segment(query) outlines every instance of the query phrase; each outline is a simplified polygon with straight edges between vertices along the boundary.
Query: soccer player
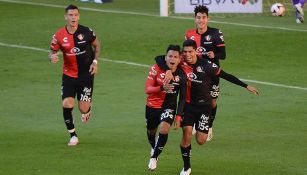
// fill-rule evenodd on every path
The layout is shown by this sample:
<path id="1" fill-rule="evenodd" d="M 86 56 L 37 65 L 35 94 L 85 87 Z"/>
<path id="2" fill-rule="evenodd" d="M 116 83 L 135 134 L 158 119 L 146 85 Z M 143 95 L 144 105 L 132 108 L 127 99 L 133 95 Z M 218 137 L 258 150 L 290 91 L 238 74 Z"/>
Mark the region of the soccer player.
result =
<path id="1" fill-rule="evenodd" d="M 89 120 L 91 113 L 91 105 L 93 89 L 94 77 L 98 70 L 98 59 L 100 52 L 100 44 L 94 32 L 89 28 L 78 24 L 80 16 L 78 7 L 74 5 L 70 5 L 65 8 L 65 13 L 64 17 L 66 21 L 66 26 L 58 30 L 53 36 L 50 47 L 51 50 L 49 54 L 49 58 L 52 63 L 56 63 L 59 61 L 58 52 L 60 49 L 63 53 L 63 60 L 64 58 L 62 81 L 62 100 L 64 120 L 68 131 L 71 137 L 68 143 L 68 146 L 76 146 L 79 142 L 75 129 L 72 113 L 74 106 L 74 100 L 77 95 L 79 111 L 81 112 L 81 121 L 85 123 Z"/>
<path id="2" fill-rule="evenodd" d="M 295 10 L 296 16 L 296 23 L 303 23 L 304 21 L 304 14 L 303 7 L 306 2 L 306 0 L 292 0 L 293 6 Z"/>
<path id="3" fill-rule="evenodd" d="M 145 91 L 147 95 L 146 112 L 146 119 L 147 135 L 149 143 L 151 146 L 151 157 L 148 165 L 148 169 L 152 171 L 156 169 L 158 157 L 161 153 L 167 141 L 170 128 L 176 116 L 180 119 L 182 114 L 185 102 L 186 89 L 187 85 L 187 79 L 185 73 L 181 69 L 177 67 L 180 61 L 180 46 L 176 45 L 169 45 L 166 52 L 166 56 L 157 56 L 161 59 L 165 60 L 167 66 L 171 71 L 175 79 L 166 84 L 163 84 L 163 80 L 165 75 L 165 70 L 160 69 L 156 64 L 150 68 L 146 82 Z M 155 141 L 157 129 L 160 124 L 159 134 L 156 142 L 156 139 Z M 176 120 L 175 127 L 179 126 L 179 120 Z M 177 97 L 179 93 L 178 109 L 177 106 Z M 177 107 L 177 113 L 175 112 Z"/>
<path id="4" fill-rule="evenodd" d="M 180 65 L 181 69 L 185 72 L 188 78 L 187 95 L 186 102 L 184 110 L 184 114 L 182 122 L 183 130 L 183 135 L 180 147 L 181 147 L 181 152 L 184 166 L 179 175 L 189 175 L 191 172 L 190 156 L 191 146 L 192 133 L 193 127 L 195 124 L 196 134 L 196 140 L 199 145 L 203 145 L 206 141 L 208 136 L 209 126 L 209 118 L 211 114 L 212 108 L 211 102 L 212 98 L 210 91 L 212 81 L 217 77 L 222 78 L 232 83 L 240 86 L 245 88 L 252 93 L 258 95 L 257 89 L 244 83 L 234 76 L 225 72 L 219 68 L 219 66 L 206 59 L 197 59 L 197 43 L 193 40 L 190 39 L 183 42 L 183 54 L 184 62 Z M 165 65 L 161 64 L 161 60 L 158 59 L 159 65 L 165 69 Z"/>
<path id="5" fill-rule="evenodd" d="M 219 66 L 220 66 L 219 61 L 220 59 L 223 60 L 226 58 L 226 53 L 224 39 L 222 32 L 219 29 L 210 27 L 208 25 L 209 18 L 208 7 L 201 5 L 195 7 L 194 11 L 195 19 L 196 29 L 187 30 L 185 35 L 185 39 L 191 39 L 195 41 L 197 45 L 197 54 L 201 57 L 209 60 Z M 212 82 L 211 89 L 212 103 L 211 101 L 212 109 L 211 114 L 209 122 L 209 132 L 207 140 L 210 141 L 213 137 L 213 131 L 212 129 L 216 114 L 217 110 L 217 99 L 219 95 L 219 77 L 214 77 Z"/>

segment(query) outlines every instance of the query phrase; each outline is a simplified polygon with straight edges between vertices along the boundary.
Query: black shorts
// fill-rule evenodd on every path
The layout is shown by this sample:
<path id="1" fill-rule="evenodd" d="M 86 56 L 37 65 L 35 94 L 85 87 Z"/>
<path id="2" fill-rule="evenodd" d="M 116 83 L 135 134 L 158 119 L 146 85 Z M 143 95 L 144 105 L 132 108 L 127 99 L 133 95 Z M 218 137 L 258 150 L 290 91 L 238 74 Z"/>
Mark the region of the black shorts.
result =
<path id="1" fill-rule="evenodd" d="M 93 76 L 84 78 L 76 78 L 70 77 L 64 74 L 63 73 L 62 80 L 62 84 L 61 91 L 62 99 L 66 98 L 67 97 L 72 97 L 74 98 L 77 94 L 77 99 L 80 101 L 84 101 L 91 102 L 92 98 L 93 88 L 94 81 L 94 77 Z"/>
<path id="2" fill-rule="evenodd" d="M 211 114 L 211 108 L 212 110 L 211 104 L 209 105 L 203 105 L 199 106 L 188 104 L 185 105 L 184 117 L 182 122 L 182 126 L 193 126 L 195 123 L 195 128 L 196 130 L 207 134 L 209 130 L 209 117 Z"/>
<path id="3" fill-rule="evenodd" d="M 152 130 L 158 128 L 159 124 L 163 121 L 169 123 L 171 126 L 173 122 L 175 117 L 175 109 L 165 108 L 153 108 L 146 106 L 146 112 L 145 116 L 146 120 L 146 126 L 148 130 Z"/>
<path id="4" fill-rule="evenodd" d="M 219 77 L 216 77 L 212 79 L 211 90 L 210 92 L 212 99 L 217 99 L 219 95 L 220 90 L 219 85 Z"/>

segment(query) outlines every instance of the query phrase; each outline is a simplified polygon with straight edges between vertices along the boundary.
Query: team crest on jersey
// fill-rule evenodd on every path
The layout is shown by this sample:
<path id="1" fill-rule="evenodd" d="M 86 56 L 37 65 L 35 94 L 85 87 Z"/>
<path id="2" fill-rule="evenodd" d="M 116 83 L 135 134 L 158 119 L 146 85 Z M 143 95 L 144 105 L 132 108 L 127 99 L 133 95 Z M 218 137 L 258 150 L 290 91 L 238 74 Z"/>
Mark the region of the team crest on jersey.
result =
<path id="1" fill-rule="evenodd" d="M 174 77 L 174 81 L 177 82 L 179 82 L 180 78 L 178 75 Z"/>
<path id="2" fill-rule="evenodd" d="M 191 40 L 195 40 L 195 36 L 191 36 L 190 38 Z"/>
<path id="3" fill-rule="evenodd" d="M 212 40 L 211 39 L 211 37 L 212 36 L 209 35 L 205 36 L 205 39 L 208 41 Z"/>
<path id="4" fill-rule="evenodd" d="M 82 34 L 80 34 L 77 36 L 79 40 L 83 40 L 84 39 L 84 35 Z"/>
<path id="5" fill-rule="evenodd" d="M 196 68 L 197 73 L 198 72 L 204 72 L 203 69 L 203 67 L 199 66 Z"/>

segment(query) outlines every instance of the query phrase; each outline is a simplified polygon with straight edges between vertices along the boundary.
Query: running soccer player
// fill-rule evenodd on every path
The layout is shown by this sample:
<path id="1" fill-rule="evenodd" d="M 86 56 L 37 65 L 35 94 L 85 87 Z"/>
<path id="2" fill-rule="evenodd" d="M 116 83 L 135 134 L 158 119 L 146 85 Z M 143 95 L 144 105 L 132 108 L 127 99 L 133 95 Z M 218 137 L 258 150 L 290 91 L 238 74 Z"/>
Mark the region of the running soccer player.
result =
<path id="1" fill-rule="evenodd" d="M 150 68 L 146 82 L 145 91 L 147 95 L 146 112 L 146 119 L 147 135 L 149 143 L 151 146 L 151 155 L 148 166 L 148 169 L 152 171 L 156 169 L 158 157 L 161 153 L 167 141 L 170 128 L 175 118 L 176 114 L 178 118 L 181 118 L 185 102 L 186 88 L 187 79 L 185 73 L 181 69 L 177 67 L 180 61 L 180 46 L 176 45 L 169 45 L 166 52 L 166 56 L 157 56 L 161 59 L 165 60 L 167 66 L 171 71 L 175 79 L 166 84 L 163 84 L 163 80 L 165 75 L 165 70 L 160 69 L 156 64 Z M 157 129 L 160 124 L 159 134 L 156 142 L 156 139 L 155 141 Z M 178 119 L 175 123 L 175 127 L 181 126 Z M 177 97 L 179 93 L 178 109 L 177 106 Z M 175 112 L 177 107 L 177 113 Z"/>
<path id="2" fill-rule="evenodd" d="M 58 30 L 53 36 L 50 47 L 51 50 L 49 54 L 49 58 L 52 63 L 56 63 L 59 61 L 58 52 L 60 49 L 63 53 L 64 62 L 63 66 L 62 87 L 62 100 L 64 120 L 68 131 L 71 137 L 68 143 L 68 146 L 74 146 L 79 143 L 74 124 L 72 113 L 74 106 L 74 100 L 77 95 L 79 111 L 81 112 L 81 121 L 85 123 L 89 120 L 91 113 L 91 105 L 93 89 L 94 77 L 98 70 L 98 59 L 100 52 L 100 44 L 94 32 L 89 28 L 78 24 L 80 16 L 78 7 L 74 5 L 70 5 L 65 8 L 65 13 L 64 17 L 66 21 L 66 26 Z"/>
<path id="3" fill-rule="evenodd" d="M 219 60 L 224 60 L 226 57 L 226 53 L 224 39 L 222 32 L 219 29 L 210 27 L 208 25 L 209 18 L 208 7 L 201 5 L 196 6 L 194 10 L 195 18 L 196 29 L 187 30 L 185 35 L 185 39 L 191 39 L 195 41 L 197 45 L 197 53 L 200 58 L 204 58 L 209 60 L 220 67 Z M 209 122 L 209 132 L 207 140 L 210 141 L 213 137 L 213 131 L 212 129 L 216 114 L 217 110 L 217 99 L 219 95 L 219 89 L 220 91 L 219 82 L 219 77 L 214 77 L 212 82 L 211 89 L 212 103 L 211 101 L 212 109 L 211 114 Z"/>
<path id="4" fill-rule="evenodd" d="M 306 0 L 292 0 L 293 6 L 295 10 L 296 18 L 296 23 L 303 23 L 304 21 L 304 13 L 303 9 L 304 5 L 306 2 Z"/>
<path id="5" fill-rule="evenodd" d="M 182 123 L 183 131 L 183 135 L 180 147 L 181 147 L 181 152 L 184 166 L 179 175 L 189 175 L 191 172 L 190 156 L 191 146 L 192 133 L 193 127 L 195 124 L 196 134 L 196 140 L 199 145 L 203 145 L 206 141 L 208 136 L 209 128 L 209 118 L 211 114 L 212 108 L 211 102 L 212 98 L 210 91 L 212 82 L 214 78 L 219 77 L 224 79 L 232 83 L 240 86 L 245 88 L 252 93 L 258 95 L 258 90 L 255 88 L 244 83 L 234 76 L 225 72 L 219 68 L 219 66 L 206 59 L 201 59 L 197 58 L 197 45 L 195 41 L 190 39 L 183 42 L 183 54 L 184 62 L 180 64 L 181 69 L 184 71 L 188 78 L 188 82 L 187 91 L 186 101 Z M 165 71 L 165 63 L 162 62 L 162 59 L 156 59 L 161 68 L 162 66 Z"/>

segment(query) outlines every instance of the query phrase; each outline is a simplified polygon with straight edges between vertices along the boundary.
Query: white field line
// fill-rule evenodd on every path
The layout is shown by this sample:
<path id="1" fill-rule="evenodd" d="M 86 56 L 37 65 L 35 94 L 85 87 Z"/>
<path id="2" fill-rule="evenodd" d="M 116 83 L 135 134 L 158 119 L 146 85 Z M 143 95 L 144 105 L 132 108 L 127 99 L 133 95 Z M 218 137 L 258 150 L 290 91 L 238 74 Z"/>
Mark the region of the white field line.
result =
<path id="1" fill-rule="evenodd" d="M 256 25 L 248 24 L 236 23 L 228 22 L 216 21 L 212 20 L 211 23 L 215 23 L 222 24 L 238 26 L 255 28 L 270 29 L 283 30 L 292 31 L 303 32 L 307 32 L 307 29 L 298 29 L 282 27 L 268 26 Z M 78 7 L 82 10 L 89 11 L 101 12 L 106 13 L 124 14 L 133 15 L 146 16 L 157 17 L 161 17 L 158 15 L 144 13 L 134 12 L 125 11 L 111 10 L 94 9 L 96 8 L 80 7 L 82 6 Z M 32 5 L 49 7 L 60 8 L 64 9 L 67 6 L 61 5 L 51 4 L 43 3 L 27 2 L 15 0 L 0 0 L 0 2 L 3 2 L 21 4 Z M 190 20 L 194 20 L 193 18 L 172 16 L 168 18 Z"/>
<path id="2" fill-rule="evenodd" d="M 258 81 L 257 80 L 241 79 L 242 80 L 246 82 L 250 82 L 253 83 L 266 85 L 271 86 L 286 88 L 290 89 L 294 89 L 303 90 L 307 91 L 307 88 L 304 87 L 292 86 L 280 84 L 268 82 Z M 45 52 L 49 52 L 49 50 L 40 48 L 33 47 L 20 45 L 10 44 L 0 42 L 0 46 L 5 47 L 17 48 L 31 50 Z M 117 60 L 113 60 L 105 58 L 98 58 L 103 61 L 115 63 L 119 64 L 123 64 L 135 66 L 140 67 L 148 68 L 150 67 L 149 65 L 132 62 L 126 61 Z"/>

